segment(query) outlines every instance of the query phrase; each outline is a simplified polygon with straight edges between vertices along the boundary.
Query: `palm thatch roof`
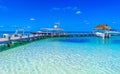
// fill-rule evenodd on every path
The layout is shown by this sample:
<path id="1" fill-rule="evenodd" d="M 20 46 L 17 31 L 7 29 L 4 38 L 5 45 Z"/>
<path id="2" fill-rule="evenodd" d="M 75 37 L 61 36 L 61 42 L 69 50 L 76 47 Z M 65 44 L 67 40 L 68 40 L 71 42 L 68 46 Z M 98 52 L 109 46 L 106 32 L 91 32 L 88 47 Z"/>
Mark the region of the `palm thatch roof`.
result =
<path id="1" fill-rule="evenodd" d="M 94 28 L 94 29 L 103 30 L 113 30 L 106 24 L 100 24 L 95 27 Z"/>

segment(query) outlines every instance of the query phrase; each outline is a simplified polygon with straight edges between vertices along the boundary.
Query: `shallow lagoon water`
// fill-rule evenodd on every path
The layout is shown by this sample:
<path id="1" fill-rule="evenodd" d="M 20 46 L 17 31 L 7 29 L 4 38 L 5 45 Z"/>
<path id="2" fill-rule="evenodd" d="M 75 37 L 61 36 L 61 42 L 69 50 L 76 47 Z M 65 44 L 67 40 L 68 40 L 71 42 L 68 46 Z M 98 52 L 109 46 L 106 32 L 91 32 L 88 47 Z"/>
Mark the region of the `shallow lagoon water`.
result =
<path id="1" fill-rule="evenodd" d="M 5 51 L 0 52 L 0 74 L 119 74 L 120 72 L 120 46 L 119 48 L 120 42 L 120 38 L 119 36 L 117 37 L 111 37 L 110 39 L 102 40 L 101 38 L 95 37 L 87 37 L 69 38 L 53 38 L 41 40 L 26 44 L 26 45 L 19 46 L 15 48 L 9 49 Z"/>

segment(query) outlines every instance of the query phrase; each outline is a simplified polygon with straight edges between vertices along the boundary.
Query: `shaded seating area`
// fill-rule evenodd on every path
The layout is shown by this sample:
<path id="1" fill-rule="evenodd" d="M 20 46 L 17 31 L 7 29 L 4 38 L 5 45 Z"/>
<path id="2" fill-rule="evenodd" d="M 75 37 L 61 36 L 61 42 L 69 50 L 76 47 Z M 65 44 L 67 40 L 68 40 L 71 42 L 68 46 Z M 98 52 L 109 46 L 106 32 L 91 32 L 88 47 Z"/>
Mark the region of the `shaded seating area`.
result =
<path id="1" fill-rule="evenodd" d="M 103 38 L 104 39 L 105 38 L 109 38 L 111 36 L 108 32 L 108 31 L 112 31 L 112 28 L 110 27 L 106 24 L 99 24 L 93 28 L 93 30 L 97 30 L 95 33 L 95 35 Z"/>

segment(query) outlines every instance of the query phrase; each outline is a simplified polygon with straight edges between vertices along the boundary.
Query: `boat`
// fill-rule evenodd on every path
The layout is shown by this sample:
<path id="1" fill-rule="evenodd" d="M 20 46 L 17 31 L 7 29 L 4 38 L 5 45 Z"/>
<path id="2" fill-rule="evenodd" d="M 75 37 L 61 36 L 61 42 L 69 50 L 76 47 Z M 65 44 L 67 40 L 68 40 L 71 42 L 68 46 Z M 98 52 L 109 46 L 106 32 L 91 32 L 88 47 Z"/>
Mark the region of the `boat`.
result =
<path id="1" fill-rule="evenodd" d="M 99 24 L 93 28 L 93 30 L 97 30 L 97 32 L 95 32 L 95 35 L 103 38 L 103 39 L 108 38 L 112 35 L 108 32 L 112 30 L 111 27 L 110 27 L 106 24 Z"/>
<path id="2" fill-rule="evenodd" d="M 102 37 L 104 40 L 106 38 L 110 38 L 111 35 L 108 33 L 96 32 L 95 35 L 99 37 Z"/>

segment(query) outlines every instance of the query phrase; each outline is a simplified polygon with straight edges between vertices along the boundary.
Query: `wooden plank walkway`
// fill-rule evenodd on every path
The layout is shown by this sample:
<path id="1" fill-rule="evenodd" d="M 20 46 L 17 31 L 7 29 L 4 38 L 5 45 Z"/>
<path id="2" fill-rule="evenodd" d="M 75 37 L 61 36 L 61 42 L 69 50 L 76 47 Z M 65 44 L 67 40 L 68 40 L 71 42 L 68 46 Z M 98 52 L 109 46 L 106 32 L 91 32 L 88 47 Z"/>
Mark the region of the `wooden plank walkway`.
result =
<path id="1" fill-rule="evenodd" d="M 90 36 L 94 36 L 94 34 L 92 33 L 62 33 L 64 34 L 60 34 L 54 35 L 55 34 L 47 35 L 31 35 L 23 36 L 19 37 L 21 36 L 17 37 L 5 38 L 0 38 L 0 44 L 7 44 L 8 47 L 10 47 L 11 43 L 14 42 L 19 41 L 21 43 L 24 41 L 28 41 L 37 39 L 41 39 L 49 37 L 77 37 Z"/>
<path id="2" fill-rule="evenodd" d="M 0 43 L 10 41 L 16 41 L 24 39 L 33 38 L 37 38 L 42 37 L 40 38 L 44 37 L 49 36 L 49 35 L 33 35 L 35 36 L 31 35 L 30 36 L 26 36 L 18 37 L 11 37 L 10 39 L 8 38 L 0 38 Z M 51 36 L 93 36 L 95 34 L 91 33 L 69 33 L 67 34 L 66 34 L 62 35 L 64 34 L 58 35 L 50 35 Z"/>
<path id="3" fill-rule="evenodd" d="M 29 35 L 31 36 L 27 36 L 17 37 L 11 37 L 10 39 L 8 38 L 0 38 L 0 44 L 5 43 L 12 41 L 17 41 L 27 39 L 35 38 L 39 37 L 43 37 L 41 36 L 37 36 Z"/>

